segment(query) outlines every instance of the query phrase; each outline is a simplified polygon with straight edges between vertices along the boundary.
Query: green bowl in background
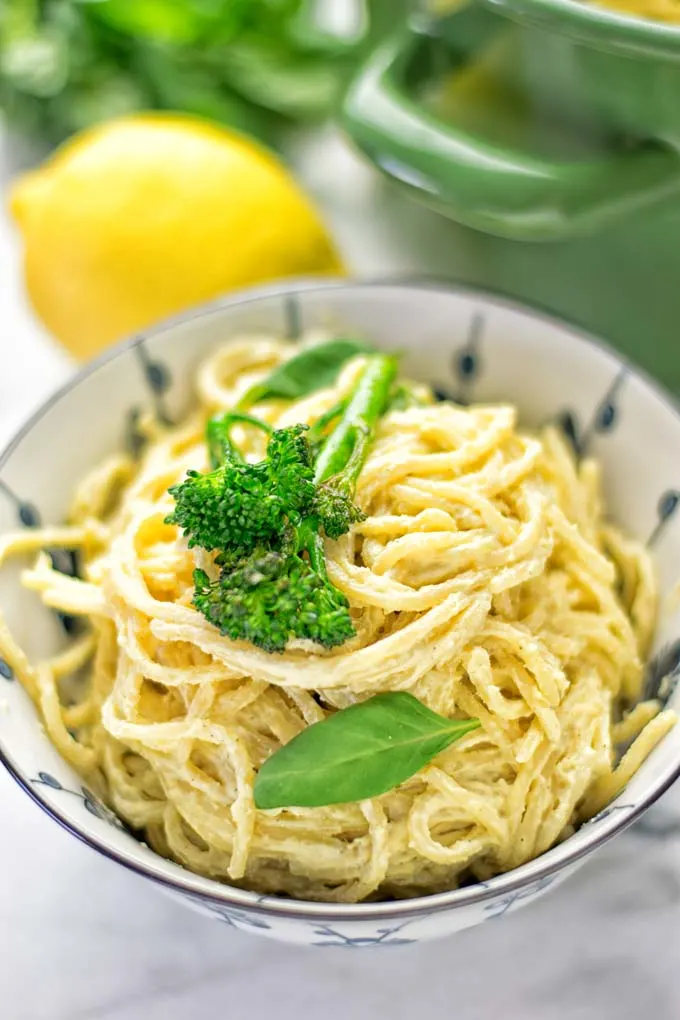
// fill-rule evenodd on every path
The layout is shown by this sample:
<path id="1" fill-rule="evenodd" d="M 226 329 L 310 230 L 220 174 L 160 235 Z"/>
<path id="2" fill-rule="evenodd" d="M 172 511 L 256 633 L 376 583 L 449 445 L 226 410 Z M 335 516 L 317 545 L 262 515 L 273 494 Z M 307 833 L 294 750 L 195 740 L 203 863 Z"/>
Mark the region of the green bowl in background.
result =
<path id="1" fill-rule="evenodd" d="M 439 20 L 417 15 L 374 50 L 347 92 L 342 115 L 344 126 L 355 143 L 384 174 L 459 225 L 451 234 L 458 276 L 538 304 L 609 336 L 621 349 L 680 392 L 680 186 L 680 27 L 647 21 L 576 0 L 489 0 L 470 3 Z"/>

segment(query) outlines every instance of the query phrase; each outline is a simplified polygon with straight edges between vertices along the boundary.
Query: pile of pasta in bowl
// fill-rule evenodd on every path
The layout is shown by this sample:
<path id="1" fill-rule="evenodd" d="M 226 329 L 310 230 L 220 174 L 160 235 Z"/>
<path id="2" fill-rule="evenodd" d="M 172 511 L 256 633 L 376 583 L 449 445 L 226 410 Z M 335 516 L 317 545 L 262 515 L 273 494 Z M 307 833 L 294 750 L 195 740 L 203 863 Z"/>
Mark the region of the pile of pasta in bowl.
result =
<path id="1" fill-rule="evenodd" d="M 147 447 L 138 460 L 121 453 L 98 465 L 75 491 L 68 525 L 9 536 L 1 556 L 37 552 L 22 581 L 50 606 L 85 620 L 65 652 L 33 665 L 2 624 L 0 650 L 34 699 L 52 742 L 120 818 L 158 852 L 196 873 L 256 891 L 334 903 L 423 895 L 505 872 L 546 851 L 612 799 L 675 720 L 657 701 L 641 700 L 644 660 L 656 622 L 656 580 L 645 549 L 607 522 L 596 460 L 577 460 L 562 433 L 550 426 L 533 435 L 520 430 L 514 406 L 463 405 L 435 398 L 427 386 L 400 378 L 398 362 L 358 341 L 312 337 L 301 346 L 261 335 L 227 342 L 203 363 L 196 378 L 197 409 L 178 426 L 146 421 Z M 81 577 L 59 574 L 43 548 L 77 549 Z"/>

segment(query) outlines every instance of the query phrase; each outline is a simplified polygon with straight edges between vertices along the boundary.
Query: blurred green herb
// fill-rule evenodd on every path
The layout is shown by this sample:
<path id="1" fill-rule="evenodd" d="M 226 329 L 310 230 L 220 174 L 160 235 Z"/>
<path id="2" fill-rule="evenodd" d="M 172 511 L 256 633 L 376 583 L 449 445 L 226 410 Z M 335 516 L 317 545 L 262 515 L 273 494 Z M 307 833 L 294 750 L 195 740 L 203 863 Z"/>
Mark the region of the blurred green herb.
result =
<path id="1" fill-rule="evenodd" d="M 332 109 L 361 49 L 365 34 L 361 24 L 354 36 L 335 33 L 318 26 L 311 0 L 0 0 L 0 109 L 13 127 L 54 145 L 75 131 L 107 118 L 142 109 L 172 109 L 208 117 L 271 142 L 287 120 L 304 121 L 325 117 Z"/>

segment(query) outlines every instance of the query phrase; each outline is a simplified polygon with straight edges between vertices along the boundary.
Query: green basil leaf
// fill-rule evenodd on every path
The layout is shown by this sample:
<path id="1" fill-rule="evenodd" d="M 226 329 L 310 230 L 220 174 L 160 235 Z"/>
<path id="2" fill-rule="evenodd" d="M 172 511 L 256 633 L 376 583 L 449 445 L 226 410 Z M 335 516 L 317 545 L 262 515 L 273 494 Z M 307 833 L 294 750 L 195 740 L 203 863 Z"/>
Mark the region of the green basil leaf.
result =
<path id="1" fill-rule="evenodd" d="M 263 810 L 288 806 L 315 807 L 356 801 L 377 796 L 394 788 L 413 775 L 456 740 L 480 726 L 477 719 L 451 720 L 433 712 L 407 691 L 378 694 L 364 702 L 337 712 L 321 722 L 311 725 L 268 759 L 259 770 L 254 787 L 255 806 Z"/>
<path id="2" fill-rule="evenodd" d="M 237 403 L 241 409 L 263 400 L 270 399 L 295 400 L 332 384 L 335 380 L 341 367 L 352 358 L 360 354 L 369 353 L 372 349 L 361 341 L 348 338 L 337 338 L 304 349 L 299 353 L 273 370 L 269 376 L 249 389 Z"/>

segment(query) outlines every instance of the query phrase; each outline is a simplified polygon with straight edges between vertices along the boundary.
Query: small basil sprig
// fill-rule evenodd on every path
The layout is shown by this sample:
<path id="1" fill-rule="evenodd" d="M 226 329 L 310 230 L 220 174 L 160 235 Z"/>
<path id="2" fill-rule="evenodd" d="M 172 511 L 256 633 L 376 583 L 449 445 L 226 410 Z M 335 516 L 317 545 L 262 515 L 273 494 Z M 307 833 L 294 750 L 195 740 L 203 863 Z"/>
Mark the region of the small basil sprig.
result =
<path id="1" fill-rule="evenodd" d="M 368 353 L 373 349 L 359 340 L 348 338 L 336 338 L 304 349 L 300 353 L 278 366 L 264 379 L 251 386 L 238 402 L 238 409 L 245 409 L 263 400 L 272 399 L 296 400 L 320 389 L 333 384 L 342 366 L 356 355 Z"/>
<path id="2" fill-rule="evenodd" d="M 339 711 L 320 722 L 308 727 L 270 757 L 259 770 L 254 787 L 255 806 L 263 810 L 288 806 L 315 807 L 356 801 L 377 796 L 394 788 L 414 774 L 453 742 L 480 726 L 478 719 L 451 720 L 431 711 L 411 694 L 404 692 L 390 692 L 376 695 L 361 703 Z"/>

